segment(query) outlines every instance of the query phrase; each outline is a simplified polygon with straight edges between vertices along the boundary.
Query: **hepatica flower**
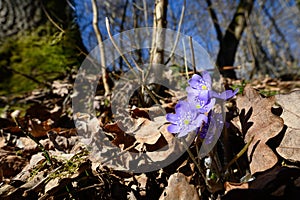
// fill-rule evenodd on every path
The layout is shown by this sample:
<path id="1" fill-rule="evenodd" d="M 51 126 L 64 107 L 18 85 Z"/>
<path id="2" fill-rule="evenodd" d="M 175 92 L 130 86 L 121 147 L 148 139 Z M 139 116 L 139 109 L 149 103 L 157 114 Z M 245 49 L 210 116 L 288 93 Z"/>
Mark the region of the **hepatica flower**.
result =
<path id="1" fill-rule="evenodd" d="M 208 72 L 203 72 L 201 76 L 197 74 L 194 74 L 190 80 L 188 81 L 189 85 L 186 89 L 187 93 L 188 93 L 187 100 L 189 102 L 196 108 L 198 112 L 204 113 L 208 113 L 213 107 L 215 103 L 215 99 L 210 98 L 211 90 L 211 78 Z"/>
<path id="2" fill-rule="evenodd" d="M 237 88 L 235 91 L 229 90 L 227 90 L 221 93 L 216 92 L 212 90 L 212 86 L 211 85 L 212 83 L 211 78 L 208 72 L 204 71 L 202 74 L 202 76 L 195 74 L 192 77 L 188 82 L 190 86 L 186 88 L 186 90 L 188 94 L 188 101 L 193 102 L 198 109 L 208 104 L 213 104 L 213 105 L 209 105 L 208 108 L 212 108 L 215 103 L 211 103 L 212 98 L 217 98 L 221 99 L 226 100 L 232 97 L 237 94 L 238 90 Z"/>
<path id="3" fill-rule="evenodd" d="M 211 78 L 208 72 L 204 71 L 201 76 L 195 73 L 189 81 L 188 80 L 189 85 L 186 89 L 187 93 L 187 101 L 179 101 L 175 108 L 175 114 L 167 114 L 166 118 L 171 124 L 168 128 L 169 132 L 176 134 L 178 133 L 178 137 L 182 137 L 186 135 L 190 132 L 196 130 L 203 130 L 200 132 L 201 138 L 205 137 L 211 120 L 206 116 L 213 116 L 210 113 L 216 102 L 216 98 L 226 100 L 234 96 L 238 91 L 238 90 L 233 91 L 227 90 L 221 93 L 216 92 L 212 90 L 212 83 Z"/>
<path id="4" fill-rule="evenodd" d="M 188 82 L 191 88 L 201 91 L 207 91 L 211 90 L 211 78 L 208 72 L 204 71 L 201 76 L 197 74 L 194 74 L 190 80 Z"/>
<path id="5" fill-rule="evenodd" d="M 189 102 L 185 101 L 179 101 L 175 107 L 175 110 L 176 114 L 169 113 L 166 117 L 168 121 L 172 123 L 172 124 L 167 127 L 168 131 L 175 134 L 179 132 L 178 137 L 182 137 L 186 135 L 190 132 L 194 130 L 198 127 L 202 126 L 203 122 L 207 122 L 207 117 L 205 114 L 199 113 L 193 108 Z"/>

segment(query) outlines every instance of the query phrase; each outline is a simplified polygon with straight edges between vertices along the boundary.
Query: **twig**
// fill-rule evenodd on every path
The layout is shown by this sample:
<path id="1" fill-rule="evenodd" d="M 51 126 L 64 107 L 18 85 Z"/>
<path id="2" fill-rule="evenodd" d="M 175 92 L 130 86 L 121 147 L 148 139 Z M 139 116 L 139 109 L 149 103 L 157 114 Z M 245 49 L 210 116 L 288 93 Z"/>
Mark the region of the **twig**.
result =
<path id="1" fill-rule="evenodd" d="M 110 95 L 110 89 L 109 87 L 107 78 L 108 78 L 106 70 L 106 66 L 105 53 L 103 44 L 102 35 L 99 29 L 98 24 L 98 10 L 96 0 L 90 0 L 92 1 L 93 15 L 93 24 L 94 32 L 95 32 L 99 47 L 100 55 L 100 61 L 101 67 L 102 77 L 105 93 L 104 97 L 105 95 L 106 97 L 109 93 Z"/>
<path id="2" fill-rule="evenodd" d="M 138 78 L 138 76 L 136 72 L 135 71 L 132 66 L 127 59 L 123 54 L 118 46 L 115 41 L 111 33 L 109 21 L 107 17 L 105 18 L 107 33 L 108 31 L 108 35 L 113 45 L 119 54 L 125 62 L 130 69 L 132 70 L 134 75 Z"/>
<path id="3" fill-rule="evenodd" d="M 235 155 L 233 159 L 224 167 L 223 172 L 226 172 L 230 166 L 240 158 L 246 151 L 252 142 L 254 138 L 253 136 L 250 141 L 245 145 L 239 153 Z"/>
<path id="4" fill-rule="evenodd" d="M 131 51 L 130 57 L 135 66 L 142 74 L 143 76 L 143 72 L 144 73 L 142 68 L 140 67 L 131 54 L 133 53 Z"/>
<path id="5" fill-rule="evenodd" d="M 182 22 L 183 24 L 183 19 L 185 11 L 186 4 L 186 0 L 184 0 L 183 6 L 182 7 L 180 19 L 178 24 L 178 28 L 176 37 L 175 42 L 172 49 L 170 54 L 167 60 L 164 64 L 164 65 L 168 64 L 168 63 L 171 59 L 174 54 L 176 48 L 179 40 L 179 38 Z"/>
<path id="6" fill-rule="evenodd" d="M 196 167 L 204 180 L 206 181 L 206 177 L 205 174 L 201 168 L 199 163 L 196 161 L 195 157 L 192 153 L 187 145 L 186 141 L 183 139 L 179 141 L 181 141 L 181 142 L 184 146 L 188 153 L 190 158 L 191 158 L 193 162 L 196 166 Z"/>
<path id="7" fill-rule="evenodd" d="M 191 57 L 192 55 L 192 65 L 194 73 L 195 75 L 196 73 L 196 69 L 195 58 L 193 45 L 192 38 L 193 37 L 189 36 L 189 42 L 191 50 L 191 55 L 192 53 Z"/>
<path id="8" fill-rule="evenodd" d="M 146 0 L 143 0 L 143 4 L 144 10 L 143 8 L 144 12 L 145 24 L 145 27 L 148 27 L 148 20 L 147 5 Z M 147 31 L 148 33 L 148 28 Z"/>
<path id="9" fill-rule="evenodd" d="M 165 116 L 167 114 L 165 110 L 163 108 L 159 103 L 152 91 L 146 86 L 148 85 L 143 85 L 143 86 L 146 90 L 146 91 L 154 102 L 155 102 L 155 105 L 156 103 L 164 114 Z"/>
<path id="10" fill-rule="evenodd" d="M 43 3 L 43 1 L 41 1 L 41 5 L 42 9 L 44 12 L 49 21 L 58 29 L 63 33 L 65 32 L 51 17 L 47 11 Z"/>
<path id="11" fill-rule="evenodd" d="M 189 79 L 189 75 L 187 63 L 186 52 L 185 43 L 183 39 L 182 41 L 183 45 L 184 59 L 185 70 L 187 81 Z"/>

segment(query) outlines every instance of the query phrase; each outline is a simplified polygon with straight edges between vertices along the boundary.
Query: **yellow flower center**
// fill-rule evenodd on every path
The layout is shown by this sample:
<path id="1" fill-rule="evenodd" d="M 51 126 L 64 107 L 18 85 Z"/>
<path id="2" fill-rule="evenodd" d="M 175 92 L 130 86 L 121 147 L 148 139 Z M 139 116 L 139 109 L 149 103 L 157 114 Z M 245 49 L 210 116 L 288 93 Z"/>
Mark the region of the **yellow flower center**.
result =
<path id="1" fill-rule="evenodd" d="M 202 90 L 207 90 L 207 86 L 205 85 L 203 85 L 201 86 Z"/>
<path id="2" fill-rule="evenodd" d="M 186 119 L 184 121 L 185 126 L 186 125 L 188 125 L 190 121 Z"/>

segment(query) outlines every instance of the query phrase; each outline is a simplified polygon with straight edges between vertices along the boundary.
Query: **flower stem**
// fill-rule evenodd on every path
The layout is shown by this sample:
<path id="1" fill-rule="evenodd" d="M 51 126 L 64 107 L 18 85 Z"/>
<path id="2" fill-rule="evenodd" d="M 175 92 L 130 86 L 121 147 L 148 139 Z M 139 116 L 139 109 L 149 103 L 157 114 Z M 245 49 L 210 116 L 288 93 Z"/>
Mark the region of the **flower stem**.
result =
<path id="1" fill-rule="evenodd" d="M 183 138 L 181 141 L 181 142 L 184 146 L 189 155 L 189 156 L 193 162 L 196 166 L 203 179 L 206 181 L 206 177 L 204 172 L 201 168 L 200 165 L 201 164 L 197 162 L 195 156 L 193 155 L 186 142 Z"/>
<path id="2" fill-rule="evenodd" d="M 246 151 L 252 142 L 254 138 L 253 136 L 250 141 L 243 147 L 239 153 L 235 155 L 233 159 L 224 167 L 223 172 L 226 172 L 230 166 L 240 158 Z"/>

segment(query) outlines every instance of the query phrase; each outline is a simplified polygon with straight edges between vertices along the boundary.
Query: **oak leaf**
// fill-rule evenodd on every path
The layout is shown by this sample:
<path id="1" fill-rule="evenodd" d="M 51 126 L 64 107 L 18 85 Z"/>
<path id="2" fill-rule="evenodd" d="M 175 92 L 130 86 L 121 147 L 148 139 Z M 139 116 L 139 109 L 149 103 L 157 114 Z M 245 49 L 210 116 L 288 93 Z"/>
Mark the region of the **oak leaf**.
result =
<path id="1" fill-rule="evenodd" d="M 283 138 L 282 141 L 277 149 L 276 149 L 279 155 L 288 160 L 294 162 L 300 162 L 300 110 L 300 106 L 299 102 L 300 98 L 300 91 L 295 91 L 293 92 L 288 94 L 282 95 L 276 95 L 276 102 L 283 108 L 283 112 L 281 116 L 284 120 L 284 124 L 287 125 L 287 129 Z"/>
<path id="2" fill-rule="evenodd" d="M 189 184 L 184 174 L 180 173 L 176 173 L 171 175 L 168 181 L 168 185 L 165 190 L 160 197 L 159 200 L 199 200 L 199 196 L 195 187 L 194 186 Z"/>
<path id="3" fill-rule="evenodd" d="M 240 111 L 239 116 L 234 119 L 235 124 L 240 130 L 244 135 L 244 141 L 247 143 L 254 139 L 249 146 L 247 152 L 248 157 L 250 165 L 251 174 L 264 171 L 273 167 L 277 163 L 278 159 L 272 149 L 265 143 L 270 139 L 274 137 L 279 134 L 283 127 L 283 119 L 278 116 L 274 115 L 271 110 L 275 103 L 275 96 L 265 98 L 261 96 L 258 92 L 249 85 L 246 85 L 243 92 L 243 95 L 237 97 L 237 106 Z"/>

